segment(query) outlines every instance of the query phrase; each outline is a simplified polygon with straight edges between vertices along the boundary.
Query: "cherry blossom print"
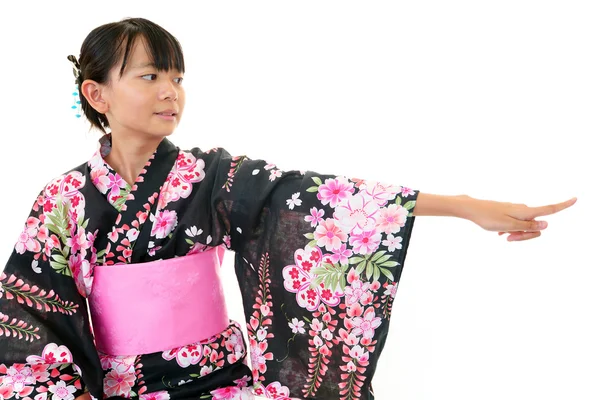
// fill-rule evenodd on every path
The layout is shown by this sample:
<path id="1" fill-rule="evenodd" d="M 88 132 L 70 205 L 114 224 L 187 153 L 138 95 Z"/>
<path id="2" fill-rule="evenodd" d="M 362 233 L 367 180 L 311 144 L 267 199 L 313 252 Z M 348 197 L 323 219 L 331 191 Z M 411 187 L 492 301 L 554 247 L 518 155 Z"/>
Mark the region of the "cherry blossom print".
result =
<path id="1" fill-rule="evenodd" d="M 104 392 L 108 397 L 112 396 L 116 396 L 128 398 L 132 397 L 134 394 L 132 389 L 135 383 L 136 379 L 135 371 L 132 365 L 128 369 L 122 368 L 111 369 L 104 377 Z"/>
<path id="2" fill-rule="evenodd" d="M 166 360 L 170 360 L 175 359 L 180 367 L 185 368 L 189 366 L 198 364 L 203 357 L 204 352 L 208 350 L 208 354 L 212 353 L 210 347 L 205 350 L 203 345 L 199 343 L 195 343 L 188 345 L 184 346 L 167 351 L 163 352 L 163 358 Z"/>
<path id="3" fill-rule="evenodd" d="M 367 282 L 361 281 L 356 274 L 354 267 L 349 273 L 348 282 L 351 284 L 345 288 L 345 303 L 347 307 L 349 307 L 356 303 L 359 303 L 365 306 L 372 303 L 374 298 L 373 294 L 370 290 L 371 285 Z M 353 277 L 357 277 L 354 280 Z"/>
<path id="4" fill-rule="evenodd" d="M 315 227 L 320 224 L 323 220 L 322 216 L 323 217 L 325 212 L 321 209 L 317 209 L 316 207 L 312 207 L 310 210 L 310 215 L 305 217 L 305 222 L 310 222 L 311 226 L 311 227 Z"/>
<path id="5" fill-rule="evenodd" d="M 343 265 L 347 265 L 349 263 L 349 259 L 352 255 L 353 254 L 351 250 L 346 247 L 346 244 L 341 244 L 341 246 L 337 249 L 333 249 L 332 253 L 330 256 L 331 263 L 338 263 L 338 262 Z"/>
<path id="6" fill-rule="evenodd" d="M 415 191 L 412 189 L 406 187 L 402 187 L 401 191 L 401 195 L 402 197 L 406 197 L 415 195 Z"/>
<path id="7" fill-rule="evenodd" d="M 289 399 L 290 392 L 288 387 L 281 385 L 281 382 L 275 381 L 265 386 L 261 384 L 256 386 L 254 390 L 254 394 L 268 399 L 285 400 Z"/>
<path id="8" fill-rule="evenodd" d="M 69 257 L 67 264 L 75 280 L 76 285 L 80 295 L 87 297 L 91 293 L 93 281 L 93 267 L 88 260 L 84 258 L 82 254 L 76 254 Z"/>
<path id="9" fill-rule="evenodd" d="M 72 363 L 73 359 L 72 355 L 70 351 L 66 346 L 62 345 L 58 345 L 54 343 L 48 343 L 44 348 L 42 352 L 41 356 L 32 355 L 27 357 L 27 363 L 32 365 L 41 364 L 50 364 L 48 365 L 59 364 Z"/>
<path id="10" fill-rule="evenodd" d="M 181 198 L 188 198 L 192 191 L 194 184 L 202 181 L 205 177 L 205 164 L 204 160 L 195 157 L 192 153 L 184 151 L 180 151 L 174 166 L 168 177 L 166 182 L 163 186 L 159 198 L 158 209 L 162 210 L 170 203 L 178 201 Z"/>
<path id="11" fill-rule="evenodd" d="M 392 252 L 398 249 L 402 249 L 402 237 L 398 236 L 399 237 L 395 237 L 391 234 L 388 234 L 385 240 L 382 241 L 382 245 L 387 246 L 389 252 Z"/>
<path id="12" fill-rule="evenodd" d="M 399 232 L 401 228 L 405 225 L 408 215 L 408 210 L 400 205 L 393 204 L 385 208 L 382 208 L 377 218 L 377 226 L 378 230 L 387 234 L 395 233 Z"/>
<path id="13" fill-rule="evenodd" d="M 102 194 L 106 194 L 109 190 L 110 180 L 108 176 L 109 175 L 109 171 L 104 164 L 102 160 L 102 163 L 96 167 L 92 167 L 90 171 L 90 175 L 92 182 L 98 189 Z"/>
<path id="14" fill-rule="evenodd" d="M 64 381 L 60 381 L 55 385 L 50 385 L 48 388 L 49 392 L 52 393 L 51 400 L 71 400 L 75 398 L 73 394 L 78 390 L 73 385 L 67 385 Z"/>
<path id="15" fill-rule="evenodd" d="M 377 203 L 365 193 L 360 193 L 351 197 L 335 208 L 334 217 L 337 221 L 338 226 L 346 233 L 351 234 L 356 234 L 365 231 L 374 230 L 380 209 Z"/>
<path id="16" fill-rule="evenodd" d="M 348 235 L 341 229 L 339 227 L 336 220 L 328 217 L 326 220 L 322 220 L 314 232 L 314 239 L 317 241 L 317 245 L 321 247 L 325 247 L 327 251 L 334 251 L 340 248 L 344 242 L 348 239 Z"/>
<path id="17" fill-rule="evenodd" d="M 354 317 L 352 320 L 352 325 L 354 328 L 352 331 L 353 334 L 357 336 L 362 336 L 368 339 L 374 338 L 375 329 L 381 325 L 381 318 L 376 316 L 374 307 L 369 307 L 365 312 L 363 317 Z"/>
<path id="18" fill-rule="evenodd" d="M 350 198 L 354 192 L 354 185 L 345 178 L 339 177 L 335 179 L 326 179 L 324 184 L 321 184 L 318 189 L 317 199 L 321 201 L 323 205 L 330 204 L 331 207 L 336 207 L 341 202 Z"/>
<path id="19" fill-rule="evenodd" d="M 302 202 L 302 201 L 300 198 L 299 200 L 300 192 L 295 192 L 290 199 L 286 200 L 286 204 L 287 204 L 290 210 L 293 210 L 295 206 L 300 206 Z"/>
<path id="20" fill-rule="evenodd" d="M 140 395 L 140 400 L 169 400 L 170 396 L 168 392 L 166 391 L 160 391 L 156 392 L 150 393 Z"/>
<path id="21" fill-rule="evenodd" d="M 383 285 L 387 288 L 386 289 L 384 292 L 384 295 L 389 296 L 390 296 L 393 298 L 395 298 L 397 290 L 397 283 L 387 283 Z"/>
<path id="22" fill-rule="evenodd" d="M 358 234 L 351 236 L 349 242 L 352 246 L 355 253 L 362 254 L 371 254 L 377 250 L 381 242 L 381 234 L 376 232 L 375 229 L 371 231 L 363 231 Z"/>
<path id="23" fill-rule="evenodd" d="M 373 181 L 366 181 L 359 185 L 359 189 L 367 194 L 381 207 L 386 205 L 389 201 L 394 199 L 397 193 L 402 190 L 402 186 L 391 185 L 379 182 Z"/>
<path id="24" fill-rule="evenodd" d="M 288 323 L 289 327 L 291 328 L 293 333 L 295 334 L 299 333 L 302 334 L 306 333 L 306 331 L 304 327 L 305 326 L 305 322 L 304 321 L 300 321 L 296 318 L 293 318 L 291 322 Z"/>
<path id="25" fill-rule="evenodd" d="M 325 288 L 323 283 L 319 284 L 315 284 L 316 276 L 312 268 L 318 268 L 321 264 L 323 257 L 320 248 L 307 246 L 305 249 L 296 250 L 294 257 L 296 264 L 284 267 L 283 271 L 284 283 L 284 287 L 288 291 L 296 294 L 297 304 L 301 307 L 305 308 L 309 311 L 315 311 L 321 302 L 330 306 L 334 306 L 338 305 L 343 294 L 329 288 Z"/>
<path id="26" fill-rule="evenodd" d="M 33 217 L 28 218 L 28 219 L 24 229 L 19 236 L 15 249 L 18 254 L 23 254 L 28 251 L 35 253 L 39 253 L 41 250 L 41 245 L 37 238 L 40 227 L 39 226 L 40 220 Z"/>
<path id="27" fill-rule="evenodd" d="M 81 172 L 73 171 L 68 174 L 61 176 L 52 180 L 44 189 L 44 202 L 43 209 L 45 214 L 51 212 L 59 200 L 67 204 L 79 214 L 85 207 L 85 199 L 79 191 L 86 184 L 86 179 Z"/>
<path id="28" fill-rule="evenodd" d="M 282 171 L 277 169 L 272 169 L 270 172 L 269 180 L 271 181 L 275 181 L 278 178 L 282 176 Z"/>
<path id="29" fill-rule="evenodd" d="M 165 210 L 158 212 L 156 216 L 151 214 L 150 219 L 153 223 L 151 235 L 159 239 L 166 238 L 170 232 L 174 229 L 177 224 L 177 212 Z"/>
<path id="30" fill-rule="evenodd" d="M 230 386 L 221 388 L 211 391 L 212 399 L 210 400 L 251 400 L 254 398 L 251 391 L 248 389 L 235 386 Z"/>
<path id="31" fill-rule="evenodd" d="M 34 385 L 37 381 L 34 375 L 32 368 L 23 364 L 16 364 L 3 371 L 6 368 L 0 368 L 0 386 L 10 386 L 13 392 L 17 394 L 17 397 L 22 396 L 26 396 L 32 392 L 34 388 L 30 385 Z M 9 398 L 9 396 L 5 396 L 4 398 Z"/>

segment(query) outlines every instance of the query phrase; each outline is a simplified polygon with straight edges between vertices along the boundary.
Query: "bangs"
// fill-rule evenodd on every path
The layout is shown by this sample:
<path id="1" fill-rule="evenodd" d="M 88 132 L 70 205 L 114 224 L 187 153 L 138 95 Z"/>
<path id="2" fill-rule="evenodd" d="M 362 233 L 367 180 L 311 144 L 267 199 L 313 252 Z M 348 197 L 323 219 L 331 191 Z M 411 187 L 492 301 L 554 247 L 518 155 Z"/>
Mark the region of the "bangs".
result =
<path id="1" fill-rule="evenodd" d="M 123 54 L 123 62 L 120 71 L 121 77 L 125 68 L 133 46 L 137 38 L 142 38 L 147 53 L 155 68 L 160 71 L 166 71 L 174 69 L 181 73 L 185 73 L 184 56 L 180 45 L 175 37 L 165 30 L 153 24 L 142 24 L 131 26 L 123 35 L 119 48 L 124 48 L 124 53 L 122 50 L 118 53 Z"/>

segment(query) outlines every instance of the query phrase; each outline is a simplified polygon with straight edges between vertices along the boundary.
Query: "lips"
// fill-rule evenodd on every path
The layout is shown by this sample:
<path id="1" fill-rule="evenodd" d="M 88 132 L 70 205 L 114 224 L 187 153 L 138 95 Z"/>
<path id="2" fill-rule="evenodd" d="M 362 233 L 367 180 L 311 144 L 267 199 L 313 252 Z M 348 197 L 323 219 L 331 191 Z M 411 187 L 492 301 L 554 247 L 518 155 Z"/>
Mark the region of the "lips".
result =
<path id="1" fill-rule="evenodd" d="M 177 114 L 178 113 L 174 110 L 165 110 L 154 114 L 168 116 L 173 116 Z"/>

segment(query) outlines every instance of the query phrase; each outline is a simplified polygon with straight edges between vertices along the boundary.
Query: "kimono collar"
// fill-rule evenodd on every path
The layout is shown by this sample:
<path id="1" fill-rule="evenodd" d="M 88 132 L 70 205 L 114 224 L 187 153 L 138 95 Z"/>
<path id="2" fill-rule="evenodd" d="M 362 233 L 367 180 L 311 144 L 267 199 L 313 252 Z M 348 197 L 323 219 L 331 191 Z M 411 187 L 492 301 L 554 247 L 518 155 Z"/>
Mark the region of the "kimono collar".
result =
<path id="1" fill-rule="evenodd" d="M 132 190 L 131 186 L 106 162 L 105 158 L 109 155 L 112 148 L 112 138 L 110 133 L 102 136 L 99 140 L 98 148 L 88 163 L 90 170 L 90 177 L 92 182 L 99 191 L 104 194 L 110 204 L 120 211 Z M 143 180 L 144 174 L 150 164 L 163 158 L 171 150 L 175 147 L 171 142 L 164 138 L 148 161 L 142 173 L 137 177 L 136 182 Z"/>

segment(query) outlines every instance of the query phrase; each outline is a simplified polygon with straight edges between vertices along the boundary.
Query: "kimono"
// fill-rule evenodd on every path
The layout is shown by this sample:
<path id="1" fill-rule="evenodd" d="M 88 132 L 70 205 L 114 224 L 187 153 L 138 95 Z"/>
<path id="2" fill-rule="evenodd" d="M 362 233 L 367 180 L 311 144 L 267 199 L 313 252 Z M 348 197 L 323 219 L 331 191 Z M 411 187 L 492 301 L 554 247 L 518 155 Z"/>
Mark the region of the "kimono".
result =
<path id="1" fill-rule="evenodd" d="M 136 398 L 145 399 L 248 399 L 255 395 L 273 399 L 374 399 L 371 382 L 387 337 L 390 317 L 411 234 L 418 191 L 406 187 L 305 171 L 283 171 L 268 162 L 231 155 L 222 148 L 181 150 L 165 137 L 131 187 L 105 161 L 112 140 L 105 134 L 97 152 L 87 162 L 50 181 L 39 194 L 0 278 L 0 399 L 70 400 L 88 391 L 94 399 Z M 239 323 L 231 320 L 222 332 L 192 343 L 145 354 L 107 354 L 97 349 L 88 301 L 94 285 L 94 271 L 104 266 L 122 267 L 190 256 L 217 248 L 235 251 L 235 270 L 244 303 L 246 333 Z M 155 334 L 169 328 L 158 324 Z M 193 313 L 188 318 L 204 318 Z"/>

